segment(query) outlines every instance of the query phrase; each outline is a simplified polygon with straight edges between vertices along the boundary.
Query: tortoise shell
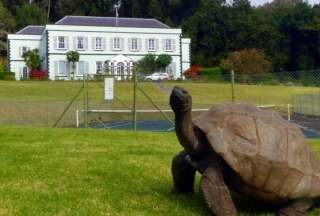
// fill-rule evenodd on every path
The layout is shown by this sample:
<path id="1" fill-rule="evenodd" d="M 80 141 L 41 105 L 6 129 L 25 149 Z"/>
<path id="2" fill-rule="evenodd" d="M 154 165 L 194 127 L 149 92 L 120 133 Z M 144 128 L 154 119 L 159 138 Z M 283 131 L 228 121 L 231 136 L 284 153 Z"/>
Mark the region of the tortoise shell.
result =
<path id="1" fill-rule="evenodd" d="M 277 113 L 267 110 L 261 109 L 249 104 L 237 104 L 231 103 L 214 107 L 207 112 L 194 119 L 194 124 L 204 132 L 210 145 L 213 149 L 244 181 L 248 185 L 257 190 L 262 191 L 266 194 L 272 194 L 280 198 L 292 199 L 304 197 L 316 197 L 320 196 L 320 164 L 315 155 L 298 126 L 285 120 Z"/>

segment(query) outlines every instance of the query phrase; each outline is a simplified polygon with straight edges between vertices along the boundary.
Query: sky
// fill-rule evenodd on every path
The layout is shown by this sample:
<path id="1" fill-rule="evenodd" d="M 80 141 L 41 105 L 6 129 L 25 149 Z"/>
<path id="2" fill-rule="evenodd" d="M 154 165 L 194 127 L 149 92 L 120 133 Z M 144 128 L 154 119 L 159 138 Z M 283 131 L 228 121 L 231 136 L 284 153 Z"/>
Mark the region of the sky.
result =
<path id="1" fill-rule="evenodd" d="M 267 2 L 271 2 L 273 0 L 250 0 L 252 5 L 258 6 L 256 5 L 261 5 Z M 318 4 L 320 1 L 320 0 L 306 0 L 311 4 Z"/>

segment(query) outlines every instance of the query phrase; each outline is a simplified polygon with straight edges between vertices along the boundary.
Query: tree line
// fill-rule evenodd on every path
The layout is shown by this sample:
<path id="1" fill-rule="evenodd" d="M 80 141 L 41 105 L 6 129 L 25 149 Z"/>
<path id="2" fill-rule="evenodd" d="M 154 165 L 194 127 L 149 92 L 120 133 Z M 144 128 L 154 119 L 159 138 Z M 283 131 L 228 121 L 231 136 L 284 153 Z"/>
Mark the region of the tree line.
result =
<path id="1" fill-rule="evenodd" d="M 120 17 L 137 17 L 156 18 L 173 27 L 182 27 L 184 36 L 192 38 L 192 63 L 204 66 L 212 66 L 219 65 L 236 52 L 243 50 L 255 50 L 271 62 L 272 71 L 296 71 L 320 68 L 320 5 L 310 5 L 302 0 L 277 0 L 258 7 L 252 6 L 249 0 L 235 0 L 231 1 L 217 0 L 123 0 L 120 12 Z M 117 0 L 36 0 L 30 5 L 28 0 L 2 0 L 0 4 L 0 25 L 2 42 L 0 45 L 0 49 L 5 50 L 5 33 L 14 32 L 29 24 L 38 25 L 55 22 L 66 15 L 109 16 L 115 16 L 113 5 Z"/>

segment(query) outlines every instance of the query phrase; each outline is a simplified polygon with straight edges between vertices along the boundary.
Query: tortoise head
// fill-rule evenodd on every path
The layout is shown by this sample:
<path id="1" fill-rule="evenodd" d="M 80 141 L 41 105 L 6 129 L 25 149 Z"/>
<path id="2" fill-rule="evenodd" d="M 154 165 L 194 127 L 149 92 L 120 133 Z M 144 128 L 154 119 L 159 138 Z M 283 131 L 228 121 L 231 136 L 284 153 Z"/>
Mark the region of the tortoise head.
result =
<path id="1" fill-rule="evenodd" d="M 174 87 L 171 94 L 170 99 L 170 103 L 172 110 L 176 113 L 188 111 L 191 109 L 192 105 L 192 99 L 190 95 L 185 89 L 178 87 Z"/>

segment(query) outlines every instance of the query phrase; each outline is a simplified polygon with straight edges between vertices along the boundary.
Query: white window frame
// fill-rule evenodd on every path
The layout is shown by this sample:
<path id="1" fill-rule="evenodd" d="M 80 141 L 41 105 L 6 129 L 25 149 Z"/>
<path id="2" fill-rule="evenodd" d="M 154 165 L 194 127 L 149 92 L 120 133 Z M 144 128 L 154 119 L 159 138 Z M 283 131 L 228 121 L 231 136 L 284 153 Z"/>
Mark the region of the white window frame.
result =
<path id="1" fill-rule="evenodd" d="M 86 71 L 85 72 L 86 68 L 86 62 L 84 61 L 79 61 L 77 64 L 77 76 L 82 77 L 83 77 Z M 81 69 L 83 70 L 81 74 L 80 72 L 80 68 Z M 82 69 L 80 66 L 80 65 L 83 67 Z"/>
<path id="2" fill-rule="evenodd" d="M 66 37 L 64 36 L 58 36 L 57 39 L 57 49 L 61 49 L 62 50 L 66 49 Z"/>
<path id="3" fill-rule="evenodd" d="M 121 38 L 119 37 L 114 37 L 112 40 L 112 46 L 113 50 L 121 50 Z"/>
<path id="4" fill-rule="evenodd" d="M 77 37 L 76 38 L 76 46 L 77 50 L 84 50 L 85 48 L 85 38 L 81 36 Z"/>
<path id="5" fill-rule="evenodd" d="M 65 77 L 68 75 L 67 72 L 67 62 L 65 61 L 58 61 L 58 76 Z M 64 73 L 61 73 L 61 69 L 63 68 L 61 68 L 64 64 Z"/>
<path id="6" fill-rule="evenodd" d="M 148 44 L 148 51 L 156 51 L 156 39 L 154 38 L 149 38 L 148 41 L 147 46 Z"/>
<path id="7" fill-rule="evenodd" d="M 173 40 L 171 39 L 165 39 L 165 51 L 173 51 Z"/>
<path id="8" fill-rule="evenodd" d="M 97 61 L 96 64 L 96 74 L 102 74 L 103 70 L 103 61 Z"/>
<path id="9" fill-rule="evenodd" d="M 138 38 L 131 38 L 131 42 L 130 47 L 131 51 L 138 51 L 139 47 L 138 49 L 139 43 L 138 45 L 139 41 L 138 43 Z"/>

